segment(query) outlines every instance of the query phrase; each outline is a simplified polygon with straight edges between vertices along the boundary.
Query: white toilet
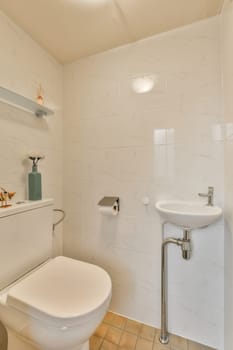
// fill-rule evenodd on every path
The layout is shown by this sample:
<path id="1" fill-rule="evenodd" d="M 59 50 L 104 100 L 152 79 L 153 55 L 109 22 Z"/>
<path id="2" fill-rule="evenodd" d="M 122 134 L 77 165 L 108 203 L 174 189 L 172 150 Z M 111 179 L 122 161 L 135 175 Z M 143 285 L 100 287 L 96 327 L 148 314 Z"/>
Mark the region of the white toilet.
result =
<path id="1" fill-rule="evenodd" d="M 88 350 L 90 337 L 101 322 L 109 306 L 111 295 L 111 281 L 109 275 L 100 267 L 62 256 L 51 259 L 52 243 L 52 199 L 33 202 L 24 202 L 20 204 L 15 204 L 11 207 L 6 209 L 0 209 L 0 318 L 10 332 L 15 334 L 21 341 L 31 345 L 32 349 L 51 350 Z"/>

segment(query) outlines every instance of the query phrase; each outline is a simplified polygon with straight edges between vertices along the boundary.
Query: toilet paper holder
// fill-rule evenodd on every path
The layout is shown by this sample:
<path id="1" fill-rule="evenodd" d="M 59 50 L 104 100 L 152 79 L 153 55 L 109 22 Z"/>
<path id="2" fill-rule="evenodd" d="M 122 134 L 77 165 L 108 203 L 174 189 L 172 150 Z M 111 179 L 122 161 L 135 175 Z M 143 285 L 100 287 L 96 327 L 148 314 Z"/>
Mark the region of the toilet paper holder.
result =
<path id="1" fill-rule="evenodd" d="M 120 202 L 119 197 L 115 197 L 113 196 L 111 197 L 103 197 L 98 203 L 99 206 L 106 207 L 110 207 L 119 212 L 120 208 Z"/>

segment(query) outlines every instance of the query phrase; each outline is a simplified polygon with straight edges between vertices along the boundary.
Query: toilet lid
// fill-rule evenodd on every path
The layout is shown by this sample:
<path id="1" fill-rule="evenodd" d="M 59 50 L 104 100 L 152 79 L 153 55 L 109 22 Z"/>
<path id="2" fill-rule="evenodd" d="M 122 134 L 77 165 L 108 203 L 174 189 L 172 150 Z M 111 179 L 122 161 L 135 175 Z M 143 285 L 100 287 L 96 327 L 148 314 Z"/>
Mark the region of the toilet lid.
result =
<path id="1" fill-rule="evenodd" d="M 92 312 L 102 305 L 111 295 L 111 280 L 108 274 L 101 268 L 97 266 L 69 258 L 60 256 L 53 259 L 12 287 L 9 291 L 7 297 L 7 303 L 12 306 L 24 312 L 34 314 L 36 313 L 38 317 L 43 314 L 53 318 L 65 319 L 76 318 Z"/>

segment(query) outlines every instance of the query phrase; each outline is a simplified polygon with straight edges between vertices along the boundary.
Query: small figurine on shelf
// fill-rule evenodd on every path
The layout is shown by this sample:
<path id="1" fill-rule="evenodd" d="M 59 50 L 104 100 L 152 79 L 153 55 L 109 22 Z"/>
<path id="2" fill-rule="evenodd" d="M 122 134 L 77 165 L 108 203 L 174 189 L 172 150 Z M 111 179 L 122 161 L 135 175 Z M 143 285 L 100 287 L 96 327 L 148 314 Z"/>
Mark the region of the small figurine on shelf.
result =
<path id="1" fill-rule="evenodd" d="M 0 208 L 6 208 L 11 206 L 13 204 L 9 204 L 8 201 L 11 200 L 16 193 L 17 192 L 9 192 L 4 189 L 5 188 L 0 187 L 0 189 L 4 192 L 0 192 Z"/>
<path id="2" fill-rule="evenodd" d="M 41 105 L 43 105 L 44 101 L 43 94 L 43 90 L 41 85 L 40 83 L 37 93 L 37 103 Z"/>

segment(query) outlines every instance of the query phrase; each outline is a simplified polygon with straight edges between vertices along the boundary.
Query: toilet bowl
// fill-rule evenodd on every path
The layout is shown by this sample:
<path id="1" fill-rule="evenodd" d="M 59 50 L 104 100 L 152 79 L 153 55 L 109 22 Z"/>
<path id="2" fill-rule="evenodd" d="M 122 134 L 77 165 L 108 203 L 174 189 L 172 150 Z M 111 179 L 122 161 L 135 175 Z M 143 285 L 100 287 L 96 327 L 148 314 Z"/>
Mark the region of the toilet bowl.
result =
<path id="1" fill-rule="evenodd" d="M 3 290 L 0 296 L 0 312 L 1 320 L 10 328 L 14 330 L 27 341 L 32 343 L 44 350 L 71 350 L 88 349 L 87 343 L 90 337 L 102 320 L 108 308 L 111 297 L 111 281 L 107 273 L 102 269 L 94 265 L 61 256 L 50 260 L 41 267 L 33 271 L 16 283 L 12 284 L 5 290 Z"/>
<path id="2" fill-rule="evenodd" d="M 111 298 L 111 280 L 108 274 L 100 267 L 63 256 L 49 259 L 50 251 L 46 247 L 50 247 L 50 240 L 47 240 L 46 235 L 42 236 L 41 225 L 32 230 L 30 225 L 20 218 L 27 213 L 25 220 L 36 220 L 39 212 L 40 221 L 42 215 L 51 211 L 51 201 L 40 204 L 33 204 L 19 211 L 13 209 L 12 214 L 16 218 L 10 218 L 9 213 L 1 217 L 0 211 L 0 264 L 3 268 L 0 272 L 0 319 L 10 332 L 15 334 L 23 344 L 30 344 L 32 349 L 47 350 L 89 350 L 89 339 L 106 314 Z M 22 238 L 28 237 L 31 244 L 22 250 Z M 15 245 L 19 244 L 20 250 L 11 249 L 13 236 L 16 240 Z M 5 232 L 1 228 L 3 222 L 2 228 L 9 229 L 13 222 L 14 227 L 9 230 L 6 239 Z M 18 226 L 19 222 L 27 230 L 22 233 Z M 46 227 L 50 221 L 49 216 L 43 220 Z M 4 250 L 1 245 L 1 239 L 5 245 Z M 41 250 L 39 256 L 37 250 Z M 37 237 L 40 231 L 41 236 Z M 35 250 L 30 253 L 30 249 Z"/>

